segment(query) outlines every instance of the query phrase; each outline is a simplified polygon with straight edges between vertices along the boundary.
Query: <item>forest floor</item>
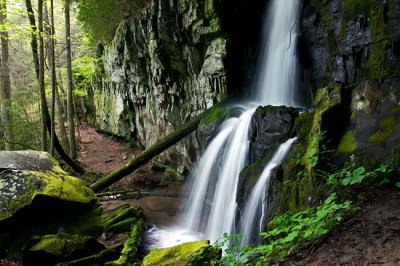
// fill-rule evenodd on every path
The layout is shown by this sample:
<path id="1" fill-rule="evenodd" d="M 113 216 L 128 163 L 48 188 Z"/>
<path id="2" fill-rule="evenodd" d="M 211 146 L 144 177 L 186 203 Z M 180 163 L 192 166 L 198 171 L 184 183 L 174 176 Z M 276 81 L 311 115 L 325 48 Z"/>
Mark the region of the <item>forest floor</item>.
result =
<path id="1" fill-rule="evenodd" d="M 178 195 L 182 190 L 182 183 L 168 182 L 169 183 L 162 182 L 165 178 L 165 174 L 152 171 L 149 165 L 147 164 L 136 171 L 110 187 L 110 191 L 124 191 L 128 190 L 133 191 L 138 190 L 150 192 L 155 196 L 142 197 L 137 199 L 112 199 L 102 200 L 102 206 L 105 211 L 115 208 L 123 204 L 129 204 L 133 206 L 138 206 L 143 208 L 147 221 L 158 226 L 166 226 L 175 223 L 175 216 L 179 210 L 181 201 L 178 196 L 174 197 L 173 195 Z M 82 123 L 79 128 L 81 138 L 79 147 L 78 158 L 79 162 L 100 177 L 116 169 L 122 164 L 136 155 L 140 153 L 140 150 L 131 147 L 127 144 L 114 138 L 100 133 L 85 123 Z"/>
<path id="2" fill-rule="evenodd" d="M 379 190 L 365 193 L 366 199 L 360 208 L 361 210 L 352 217 L 341 227 L 326 237 L 322 243 L 310 250 L 304 251 L 301 255 L 303 259 L 294 258 L 284 263 L 284 265 L 389 265 L 400 265 L 400 192 L 396 191 Z"/>

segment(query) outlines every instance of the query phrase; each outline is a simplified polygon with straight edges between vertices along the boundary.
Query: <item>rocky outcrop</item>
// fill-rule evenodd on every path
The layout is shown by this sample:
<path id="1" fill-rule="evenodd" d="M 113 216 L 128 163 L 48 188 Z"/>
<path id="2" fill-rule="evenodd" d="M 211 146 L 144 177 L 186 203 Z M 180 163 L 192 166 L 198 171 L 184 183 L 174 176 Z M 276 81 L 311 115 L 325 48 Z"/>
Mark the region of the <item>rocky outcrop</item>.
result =
<path id="1" fill-rule="evenodd" d="M 400 1 L 396 0 L 390 1 L 339 0 L 321 1 L 309 0 L 305 2 L 301 20 L 301 39 L 300 44 L 301 56 L 300 60 L 303 68 L 303 86 L 316 90 L 333 82 L 348 84 L 353 84 L 373 78 L 382 78 L 393 75 L 398 75 L 400 70 L 399 65 L 400 61 L 400 30 L 398 26 L 400 22 Z"/>
<path id="2" fill-rule="evenodd" d="M 136 18 L 120 23 L 113 40 L 99 49 L 100 61 L 97 68 L 97 75 L 93 85 L 92 98 L 95 108 L 95 120 L 99 129 L 135 141 L 140 145 L 148 147 L 195 115 L 219 101 L 226 92 L 226 73 L 224 61 L 226 54 L 226 38 L 221 30 L 220 19 L 215 8 L 215 0 L 197 1 L 190 0 L 178 1 L 162 1 L 156 0 Z M 167 151 L 162 158 L 176 163 L 180 171 L 188 167 L 199 151 L 195 139 L 191 137 Z"/>
<path id="3" fill-rule="evenodd" d="M 350 108 L 351 112 L 350 122 L 345 133 L 341 139 L 338 148 L 339 154 L 349 155 L 353 154 L 359 162 L 367 165 L 386 164 L 399 171 L 400 169 L 400 120 L 400 79 L 387 79 L 383 81 L 375 80 L 370 80 L 359 85 L 353 90 L 352 99 Z"/>

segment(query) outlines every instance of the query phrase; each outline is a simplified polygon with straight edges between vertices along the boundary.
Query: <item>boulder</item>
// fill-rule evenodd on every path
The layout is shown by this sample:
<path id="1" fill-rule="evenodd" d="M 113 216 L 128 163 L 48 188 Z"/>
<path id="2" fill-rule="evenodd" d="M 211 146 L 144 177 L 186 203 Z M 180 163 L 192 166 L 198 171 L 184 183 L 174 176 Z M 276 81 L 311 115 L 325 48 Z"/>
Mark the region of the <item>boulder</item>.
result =
<path id="1" fill-rule="evenodd" d="M 146 266 L 177 265 L 181 266 L 188 265 L 211 265 L 211 260 L 220 258 L 221 254 L 220 250 L 209 245 L 209 241 L 203 240 L 194 242 L 184 243 L 173 247 L 165 248 L 155 248 L 145 257 L 143 261 L 142 266 Z"/>
<path id="2" fill-rule="evenodd" d="M 40 152 L 28 151 L 30 152 L 0 152 L 0 158 L 5 158 L 7 163 L 2 165 L 0 172 L 0 247 L 7 255 L 14 257 L 19 257 L 21 248 L 27 240 L 36 235 L 56 234 L 62 232 L 73 234 L 79 234 L 98 235 L 102 230 L 99 202 L 96 196 L 85 181 L 69 175 L 62 170 L 48 154 Z M 12 167 L 7 169 L 4 167 Z"/>
<path id="3" fill-rule="evenodd" d="M 295 119 L 298 115 L 298 111 L 294 108 L 282 106 L 267 106 L 263 107 L 258 107 L 252 119 L 249 132 L 250 140 L 249 158 L 250 162 L 254 162 L 263 158 L 266 154 L 268 152 L 275 149 L 279 144 L 284 142 L 292 136 L 292 133 Z"/>
<path id="4" fill-rule="evenodd" d="M 48 235 L 40 237 L 34 237 L 28 241 L 24 248 L 22 260 L 23 265 L 30 266 L 30 265 L 34 266 L 39 265 L 45 266 L 49 265 L 50 266 L 58 263 L 70 261 L 89 256 L 105 250 L 105 246 L 97 241 L 95 238 L 91 237 L 75 235 L 61 234 L 55 235 Z"/>

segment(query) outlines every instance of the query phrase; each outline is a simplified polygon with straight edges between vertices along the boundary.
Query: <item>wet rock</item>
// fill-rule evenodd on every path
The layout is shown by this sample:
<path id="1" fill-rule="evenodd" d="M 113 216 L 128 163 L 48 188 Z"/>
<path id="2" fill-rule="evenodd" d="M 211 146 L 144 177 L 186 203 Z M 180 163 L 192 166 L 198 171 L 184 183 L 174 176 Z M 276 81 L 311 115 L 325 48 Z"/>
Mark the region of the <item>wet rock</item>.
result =
<path id="1" fill-rule="evenodd" d="M 47 235 L 40 237 L 34 237 L 28 241 L 24 248 L 22 260 L 23 264 L 27 266 L 35 266 L 39 265 L 48 266 L 54 265 L 58 263 L 75 260 L 95 254 L 105 250 L 105 246 L 92 237 L 81 236 L 77 235 L 58 234 L 56 235 Z"/>
<path id="2" fill-rule="evenodd" d="M 290 107 L 278 106 L 279 107 L 271 106 L 264 107 L 258 107 L 252 119 L 249 132 L 250 140 L 249 159 L 250 163 L 259 160 L 265 156 L 267 152 L 274 150 L 280 144 L 284 142 L 292 136 L 294 123 L 295 119 L 298 115 L 298 110 Z"/>

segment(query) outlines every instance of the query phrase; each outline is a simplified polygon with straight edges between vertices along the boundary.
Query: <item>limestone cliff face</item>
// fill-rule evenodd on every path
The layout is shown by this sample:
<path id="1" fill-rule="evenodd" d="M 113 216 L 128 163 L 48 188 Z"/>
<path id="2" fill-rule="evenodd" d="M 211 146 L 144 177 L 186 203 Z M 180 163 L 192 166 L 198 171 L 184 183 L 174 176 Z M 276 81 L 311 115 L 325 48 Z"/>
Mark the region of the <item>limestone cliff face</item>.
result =
<path id="1" fill-rule="evenodd" d="M 150 146 L 196 114 L 218 102 L 227 91 L 225 58 L 226 54 L 226 38 L 221 29 L 220 19 L 215 9 L 214 0 L 191 0 L 171 1 L 153 0 L 148 8 L 135 18 L 121 23 L 118 28 L 113 40 L 99 49 L 100 61 L 97 68 L 97 73 L 91 97 L 95 107 L 95 122 L 99 129 L 137 142 L 146 147 Z M 179 166 L 180 171 L 187 169 L 200 152 L 195 137 L 191 136 L 162 155 L 162 158 Z"/>

